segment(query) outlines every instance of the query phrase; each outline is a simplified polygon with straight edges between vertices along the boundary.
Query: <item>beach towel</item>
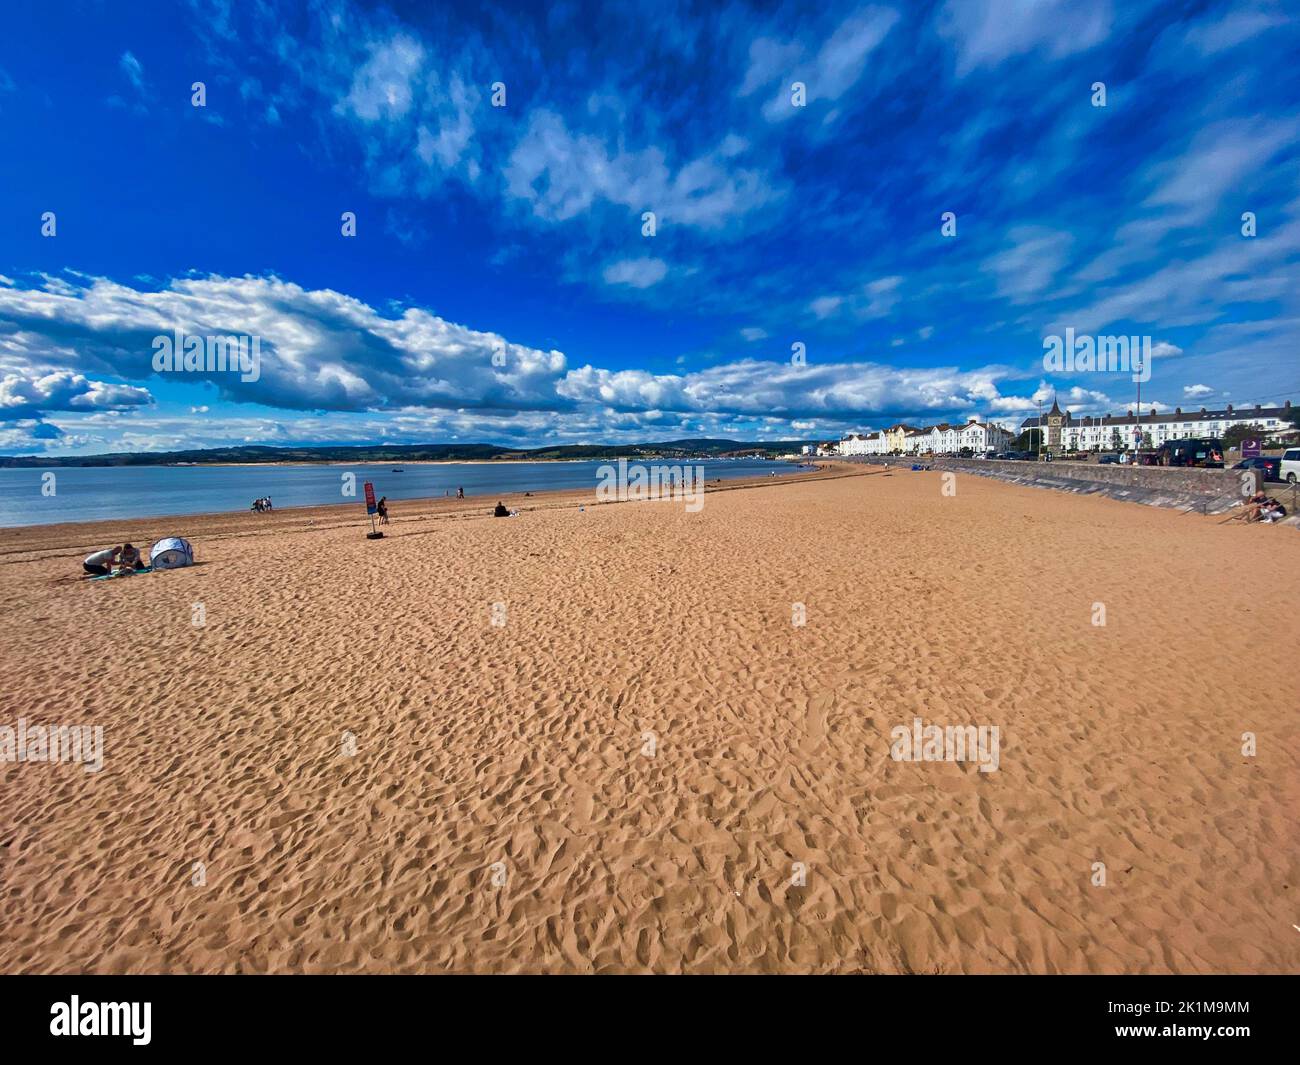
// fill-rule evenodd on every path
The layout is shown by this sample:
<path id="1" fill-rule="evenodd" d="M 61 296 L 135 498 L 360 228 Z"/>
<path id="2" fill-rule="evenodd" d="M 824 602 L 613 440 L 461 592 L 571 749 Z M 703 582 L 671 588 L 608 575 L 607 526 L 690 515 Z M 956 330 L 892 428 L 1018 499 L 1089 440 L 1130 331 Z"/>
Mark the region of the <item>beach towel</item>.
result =
<path id="1" fill-rule="evenodd" d="M 145 567 L 144 569 L 138 570 L 126 570 L 118 572 L 93 576 L 88 579 L 95 581 L 101 581 L 126 576 L 132 576 L 151 573 L 154 572 L 153 567 Z"/>

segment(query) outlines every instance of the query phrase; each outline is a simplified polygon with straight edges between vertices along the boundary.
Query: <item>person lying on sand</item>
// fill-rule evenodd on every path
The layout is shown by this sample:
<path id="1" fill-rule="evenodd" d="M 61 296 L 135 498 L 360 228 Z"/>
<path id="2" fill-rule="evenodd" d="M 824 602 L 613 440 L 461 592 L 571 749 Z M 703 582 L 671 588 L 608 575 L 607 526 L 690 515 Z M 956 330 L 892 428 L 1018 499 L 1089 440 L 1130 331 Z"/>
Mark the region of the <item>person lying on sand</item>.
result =
<path id="1" fill-rule="evenodd" d="M 89 576 L 103 576 L 111 572 L 121 550 L 119 545 L 92 553 L 83 560 L 83 569 Z"/>

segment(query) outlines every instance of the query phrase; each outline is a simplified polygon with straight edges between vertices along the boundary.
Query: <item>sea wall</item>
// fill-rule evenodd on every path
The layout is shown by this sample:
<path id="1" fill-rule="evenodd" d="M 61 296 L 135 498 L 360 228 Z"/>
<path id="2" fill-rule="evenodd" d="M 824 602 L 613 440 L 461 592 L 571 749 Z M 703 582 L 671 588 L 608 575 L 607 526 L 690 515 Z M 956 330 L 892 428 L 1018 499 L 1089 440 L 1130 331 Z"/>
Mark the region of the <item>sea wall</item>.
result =
<path id="1" fill-rule="evenodd" d="M 920 458 L 877 456 L 845 456 L 840 461 L 907 468 L 918 464 L 934 470 L 957 471 L 1023 485 L 1084 494 L 1102 494 L 1119 500 L 1180 509 L 1192 509 L 1212 514 L 1224 512 L 1264 485 L 1261 472 L 1220 469 L 1107 465 L 1076 462 L 1042 462 L 966 459 L 947 457 Z"/>

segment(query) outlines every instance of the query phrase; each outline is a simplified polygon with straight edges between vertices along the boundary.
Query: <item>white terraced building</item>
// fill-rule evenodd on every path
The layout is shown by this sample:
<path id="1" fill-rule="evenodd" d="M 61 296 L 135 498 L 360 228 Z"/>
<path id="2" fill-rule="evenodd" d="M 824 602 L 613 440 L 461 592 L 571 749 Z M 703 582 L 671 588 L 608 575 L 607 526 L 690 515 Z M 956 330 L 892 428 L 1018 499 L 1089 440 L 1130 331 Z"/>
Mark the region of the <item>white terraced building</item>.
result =
<path id="1" fill-rule="evenodd" d="M 1089 451 L 1157 447 L 1168 441 L 1189 438 L 1221 438 L 1233 426 L 1254 426 L 1259 428 L 1261 437 L 1290 427 L 1291 403 L 1288 399 L 1282 407 L 1246 407 L 1235 409 L 1231 404 L 1220 410 L 1183 411 L 1180 407 L 1171 412 L 1142 414 L 1139 420 L 1131 409 L 1122 416 L 1078 417 L 1067 411 L 1062 412 L 1054 400 L 1052 411 L 1043 417 L 1045 451 Z M 1039 418 L 1033 417 L 1022 422 L 1021 431 L 1039 427 Z"/>
<path id="2" fill-rule="evenodd" d="M 971 418 L 965 425 L 944 423 L 924 428 L 896 427 L 891 439 L 883 432 L 868 434 L 849 434 L 840 441 L 838 450 L 840 455 L 903 454 L 957 454 L 966 448 L 971 454 L 978 455 L 1007 448 L 1013 435 L 1001 426 Z"/>
<path id="3" fill-rule="evenodd" d="M 838 454 L 845 455 L 883 454 L 884 443 L 882 434 L 878 432 L 870 434 L 848 434 L 839 441 Z"/>

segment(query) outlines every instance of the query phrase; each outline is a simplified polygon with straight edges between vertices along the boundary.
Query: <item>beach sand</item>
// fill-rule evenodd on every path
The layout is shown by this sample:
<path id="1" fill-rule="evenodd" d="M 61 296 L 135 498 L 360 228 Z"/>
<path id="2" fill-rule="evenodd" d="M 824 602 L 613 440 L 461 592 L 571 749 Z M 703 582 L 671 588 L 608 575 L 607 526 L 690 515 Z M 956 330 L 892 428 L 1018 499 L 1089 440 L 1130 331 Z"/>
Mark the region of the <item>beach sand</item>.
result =
<path id="1" fill-rule="evenodd" d="M 485 517 L 493 500 L 395 502 L 387 538 L 369 543 L 360 508 L 0 531 L 0 721 L 104 726 L 104 767 L 0 763 L 0 972 L 1294 972 L 1300 969 L 1300 716 L 1294 683 L 1273 684 L 1300 638 L 1300 538 L 1293 529 L 1221 525 L 1217 519 L 958 476 L 956 496 L 942 495 L 940 473 L 857 471 L 852 475 L 710 492 L 699 514 L 665 502 L 577 507 L 575 495 L 506 500 L 533 509 L 507 521 Z M 891 728 L 926 723 L 999 727 L 1000 768 L 891 759 Z M 101 583 L 74 579 L 89 548 L 172 533 L 192 537 L 200 566 Z M 1258 754 L 1242 756 L 1244 732 L 1256 734 Z"/>

